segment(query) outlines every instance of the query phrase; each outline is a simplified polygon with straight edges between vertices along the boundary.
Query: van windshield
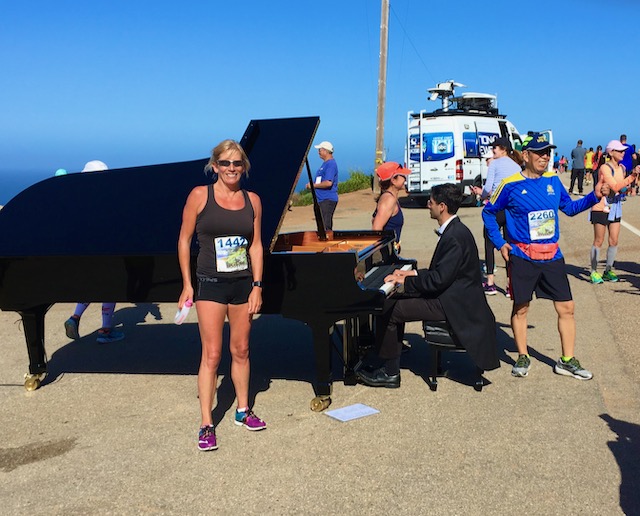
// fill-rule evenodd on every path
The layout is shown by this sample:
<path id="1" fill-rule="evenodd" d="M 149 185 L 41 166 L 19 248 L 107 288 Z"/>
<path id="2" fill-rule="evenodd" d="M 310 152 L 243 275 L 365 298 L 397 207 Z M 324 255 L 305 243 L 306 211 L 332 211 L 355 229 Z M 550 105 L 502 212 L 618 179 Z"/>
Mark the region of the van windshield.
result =
<path id="1" fill-rule="evenodd" d="M 421 147 L 423 154 L 422 161 L 439 161 L 452 158 L 454 154 L 454 137 L 452 132 L 436 132 L 432 133 L 423 133 L 422 138 L 423 139 Z M 410 159 L 416 161 L 420 161 L 419 151 L 417 147 L 419 136 L 420 135 L 416 134 L 411 136 L 411 150 Z"/>

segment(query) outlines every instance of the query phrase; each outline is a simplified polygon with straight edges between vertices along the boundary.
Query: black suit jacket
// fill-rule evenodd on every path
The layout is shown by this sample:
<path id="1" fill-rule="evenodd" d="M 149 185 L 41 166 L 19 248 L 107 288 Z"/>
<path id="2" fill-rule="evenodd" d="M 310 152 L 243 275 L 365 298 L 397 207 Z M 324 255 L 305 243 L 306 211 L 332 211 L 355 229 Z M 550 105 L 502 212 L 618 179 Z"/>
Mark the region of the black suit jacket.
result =
<path id="1" fill-rule="evenodd" d="M 495 318 L 488 304 L 483 290 L 478 251 L 473 235 L 457 216 L 446 227 L 436 247 L 429 269 L 418 269 L 418 276 L 405 278 L 405 292 L 410 295 L 418 294 L 424 297 L 439 299 L 455 338 L 467 351 L 478 367 L 488 371 L 499 367 Z"/>

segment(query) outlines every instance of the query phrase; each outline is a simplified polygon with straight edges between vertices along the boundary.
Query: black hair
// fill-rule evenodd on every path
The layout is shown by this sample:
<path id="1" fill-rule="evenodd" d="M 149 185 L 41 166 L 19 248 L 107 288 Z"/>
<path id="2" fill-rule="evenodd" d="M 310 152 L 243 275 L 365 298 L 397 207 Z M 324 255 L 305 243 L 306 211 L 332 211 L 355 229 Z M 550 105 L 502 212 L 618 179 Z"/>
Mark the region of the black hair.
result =
<path id="1" fill-rule="evenodd" d="M 463 198 L 462 190 L 457 185 L 450 183 L 433 186 L 431 190 L 431 195 L 436 203 L 443 203 L 447 206 L 449 215 L 456 214 L 462 202 Z"/>

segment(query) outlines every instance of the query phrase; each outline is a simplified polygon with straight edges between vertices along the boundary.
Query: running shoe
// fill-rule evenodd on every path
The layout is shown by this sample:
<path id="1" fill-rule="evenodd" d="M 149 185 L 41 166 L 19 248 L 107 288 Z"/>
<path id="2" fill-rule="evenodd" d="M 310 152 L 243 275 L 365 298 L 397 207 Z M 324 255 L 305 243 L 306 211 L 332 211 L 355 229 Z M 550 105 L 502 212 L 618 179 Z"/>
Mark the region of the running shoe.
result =
<path id="1" fill-rule="evenodd" d="M 243 426 L 247 429 L 251 431 L 257 431 L 261 430 L 266 429 L 266 423 L 256 416 L 251 410 L 240 412 L 236 410 L 235 416 L 234 423 L 239 426 Z"/>
<path id="2" fill-rule="evenodd" d="M 79 319 L 72 317 L 65 321 L 64 326 L 66 334 L 68 338 L 76 340 L 80 338 L 79 331 Z"/>
<path id="3" fill-rule="evenodd" d="M 603 281 L 617 282 L 620 280 L 614 272 L 610 270 L 607 271 L 606 270 L 602 276 Z"/>
<path id="4" fill-rule="evenodd" d="M 583 368 L 578 360 L 573 356 L 568 362 L 564 362 L 560 357 L 554 367 L 554 372 L 560 375 L 571 376 L 580 380 L 588 380 L 592 379 L 593 375 L 591 372 Z"/>
<path id="5" fill-rule="evenodd" d="M 485 295 L 496 295 L 497 293 L 497 289 L 495 285 L 488 285 L 487 283 L 483 283 L 483 287 Z"/>
<path id="6" fill-rule="evenodd" d="M 198 449 L 202 451 L 216 450 L 218 448 L 216 436 L 215 429 L 213 425 L 205 425 L 199 429 L 198 438 Z"/>
<path id="7" fill-rule="evenodd" d="M 116 342 L 124 339 L 124 333 L 112 329 L 106 330 L 101 328 L 98 332 L 97 342 L 102 344 Z"/>
<path id="8" fill-rule="evenodd" d="M 524 354 L 520 354 L 518 358 L 512 369 L 512 376 L 519 377 L 527 377 L 531 364 L 529 356 Z"/>
<path id="9" fill-rule="evenodd" d="M 593 271 L 592 273 L 591 271 L 590 279 L 593 284 L 599 284 L 603 283 L 603 277 L 597 271 Z"/>

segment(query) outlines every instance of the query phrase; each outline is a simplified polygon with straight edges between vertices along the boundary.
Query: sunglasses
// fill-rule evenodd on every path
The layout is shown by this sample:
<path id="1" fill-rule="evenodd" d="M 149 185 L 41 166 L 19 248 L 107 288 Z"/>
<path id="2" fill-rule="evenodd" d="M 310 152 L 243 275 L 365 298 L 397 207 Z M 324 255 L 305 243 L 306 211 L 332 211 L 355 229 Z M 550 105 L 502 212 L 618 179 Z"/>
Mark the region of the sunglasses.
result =
<path id="1" fill-rule="evenodd" d="M 232 161 L 228 160 L 219 160 L 218 159 L 217 164 L 222 167 L 228 167 L 232 165 L 235 167 L 239 167 L 237 168 L 243 167 L 244 163 L 242 160 L 236 160 Z"/>
<path id="2" fill-rule="evenodd" d="M 529 152 L 533 152 L 535 154 L 539 156 L 550 156 L 551 154 L 551 149 L 550 148 L 548 149 L 537 150 L 529 149 L 528 148 Z"/>

